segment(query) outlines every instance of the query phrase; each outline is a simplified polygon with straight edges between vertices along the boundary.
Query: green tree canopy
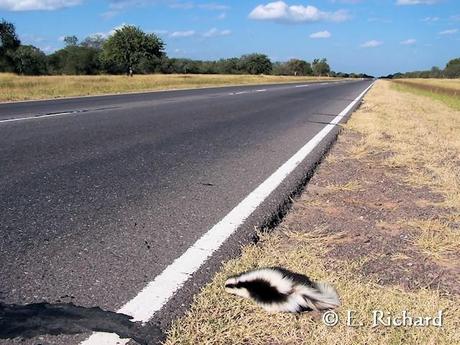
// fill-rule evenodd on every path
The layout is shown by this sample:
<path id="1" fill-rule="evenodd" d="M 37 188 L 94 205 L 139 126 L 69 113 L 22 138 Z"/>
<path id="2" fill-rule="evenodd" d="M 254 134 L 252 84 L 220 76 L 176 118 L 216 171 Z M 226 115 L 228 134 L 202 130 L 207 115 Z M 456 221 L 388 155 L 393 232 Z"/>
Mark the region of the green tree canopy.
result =
<path id="1" fill-rule="evenodd" d="M 308 75 L 312 75 L 313 73 L 310 63 L 307 62 L 303 60 L 295 59 L 290 59 L 286 64 L 287 69 L 290 75 L 299 75 L 303 76 Z"/>
<path id="2" fill-rule="evenodd" d="M 14 62 L 12 56 L 15 50 L 19 47 L 21 43 L 16 33 L 15 25 L 2 19 L 0 23 L 0 71 L 5 72 L 10 72 L 14 71 Z"/>
<path id="3" fill-rule="evenodd" d="M 239 69 L 249 74 L 270 74 L 272 70 L 272 63 L 266 54 L 258 54 L 254 54 L 244 55 L 240 58 L 239 65 Z"/>
<path id="4" fill-rule="evenodd" d="M 14 63 L 16 73 L 26 75 L 40 75 L 47 74 L 47 60 L 46 56 L 40 49 L 35 47 L 31 45 L 22 45 L 17 49 L 15 50 L 12 56 Z"/>
<path id="5" fill-rule="evenodd" d="M 315 59 L 312 64 L 312 66 L 313 74 L 317 76 L 325 76 L 329 74 L 330 72 L 330 67 L 328 63 L 327 64 L 327 59 L 323 58 L 324 59 Z"/>
<path id="6" fill-rule="evenodd" d="M 448 62 L 444 70 L 444 73 L 446 77 L 451 78 L 456 78 L 460 77 L 460 58 L 455 58 L 457 59 L 453 59 Z"/>
<path id="7" fill-rule="evenodd" d="M 81 46 L 90 48 L 94 48 L 100 50 L 102 50 L 104 44 L 106 40 L 101 34 L 97 34 L 86 37 L 81 43 Z"/>
<path id="8" fill-rule="evenodd" d="M 162 40 L 154 34 L 147 34 L 145 33 L 137 27 L 128 25 L 116 30 L 114 34 L 108 38 L 103 47 L 103 56 L 106 66 L 116 69 L 115 65 L 123 71 L 128 72 L 130 68 L 137 69 L 142 61 L 149 60 L 155 60 L 161 58 L 164 54 L 164 44 Z"/>
<path id="9" fill-rule="evenodd" d="M 65 44 L 67 47 L 72 46 L 77 46 L 78 42 L 78 38 L 74 35 L 70 36 L 65 36 L 63 40 Z"/>
<path id="10" fill-rule="evenodd" d="M 100 72 L 100 51 L 94 48 L 70 45 L 50 55 L 48 59 L 49 63 L 50 71 L 54 74 L 81 75 L 96 74 Z"/>

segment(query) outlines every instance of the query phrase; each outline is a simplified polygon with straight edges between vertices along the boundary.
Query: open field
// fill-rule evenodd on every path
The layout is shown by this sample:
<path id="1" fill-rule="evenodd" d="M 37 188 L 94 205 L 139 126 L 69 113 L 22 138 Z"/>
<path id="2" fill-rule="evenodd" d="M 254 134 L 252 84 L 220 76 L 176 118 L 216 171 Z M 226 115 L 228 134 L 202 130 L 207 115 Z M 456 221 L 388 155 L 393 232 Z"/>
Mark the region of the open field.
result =
<path id="1" fill-rule="evenodd" d="M 414 93 L 425 96 L 428 96 L 434 99 L 441 101 L 454 108 L 460 111 L 460 79 L 396 79 L 392 81 L 395 83 L 395 87 L 400 91 L 405 91 Z"/>
<path id="2" fill-rule="evenodd" d="M 273 233 L 261 235 L 260 243 L 244 247 L 241 257 L 225 263 L 222 270 L 208 286 L 197 296 L 190 312 L 172 326 L 166 344 L 445 344 L 460 343 L 460 271 L 459 234 L 460 220 L 460 112 L 430 98 L 395 90 L 390 82 L 380 80 L 367 95 L 362 106 L 351 118 L 328 156 L 318 169 L 300 198 L 294 202 L 293 209 Z M 224 293 L 223 284 L 227 276 L 249 269 L 278 265 L 309 275 L 313 280 L 327 281 L 337 287 L 343 305 L 337 310 L 341 321 L 334 327 L 328 327 L 322 323 L 320 314 L 308 313 L 299 316 L 287 314 L 268 314 L 250 302 Z M 442 309 L 444 317 L 442 327 L 372 327 L 372 313 L 377 309 L 399 317 L 404 310 L 413 316 L 433 316 Z M 345 323 L 348 310 L 353 310 L 361 326 L 351 327 Z"/>
<path id="3" fill-rule="evenodd" d="M 305 77 L 258 75 L 144 75 L 136 75 L 132 78 L 125 76 L 102 75 L 98 76 L 20 76 L 12 74 L 0 74 L 0 101 L 12 101 L 57 98 L 64 97 L 94 95 L 161 90 L 188 88 L 195 88 L 215 86 L 226 86 L 244 84 L 260 84 L 298 82 L 308 81 L 312 82 L 333 79 L 326 77 Z"/>
<path id="4" fill-rule="evenodd" d="M 452 92 L 450 93 L 457 91 L 457 95 L 460 95 L 460 79 L 433 79 L 435 78 L 429 79 L 418 78 L 414 79 L 394 79 L 394 81 L 410 84 L 417 87 L 423 87 L 424 89 L 431 90 L 434 92 L 442 92 L 440 91 Z"/>

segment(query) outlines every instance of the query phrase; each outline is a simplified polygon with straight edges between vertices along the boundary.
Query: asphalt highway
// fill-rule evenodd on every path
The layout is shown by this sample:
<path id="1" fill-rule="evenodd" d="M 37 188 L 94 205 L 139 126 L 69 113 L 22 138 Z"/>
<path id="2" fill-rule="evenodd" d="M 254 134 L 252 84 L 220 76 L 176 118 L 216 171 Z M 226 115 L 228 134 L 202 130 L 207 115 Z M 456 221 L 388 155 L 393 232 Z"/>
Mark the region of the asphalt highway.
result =
<path id="1" fill-rule="evenodd" d="M 0 302 L 6 305 L 44 302 L 52 304 L 67 303 L 88 307 L 96 306 L 114 312 L 135 296 L 151 281 L 323 128 L 365 89 L 372 83 L 368 80 L 337 82 L 247 86 L 78 98 L 57 100 L 0 104 Z M 292 180 L 290 185 L 275 191 L 253 219 L 244 226 L 249 229 L 275 212 L 279 202 L 296 182 Z M 163 327 L 186 306 L 194 289 L 188 287 L 156 320 Z M 23 344 L 65 344 L 77 344 L 89 334 L 34 337 Z M 192 278 L 190 286 L 200 286 L 219 266 L 211 264 L 205 273 Z M 218 253 L 218 263 L 237 248 L 236 244 Z M 10 344 L 9 340 L 0 340 L 0 344 Z"/>

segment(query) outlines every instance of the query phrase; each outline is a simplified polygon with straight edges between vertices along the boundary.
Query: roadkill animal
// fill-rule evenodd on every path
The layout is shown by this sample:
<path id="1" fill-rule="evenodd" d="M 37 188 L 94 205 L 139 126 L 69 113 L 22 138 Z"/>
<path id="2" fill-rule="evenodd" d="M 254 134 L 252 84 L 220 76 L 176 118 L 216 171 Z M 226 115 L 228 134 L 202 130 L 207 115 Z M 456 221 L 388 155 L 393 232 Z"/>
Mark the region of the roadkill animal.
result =
<path id="1" fill-rule="evenodd" d="M 335 289 L 328 284 L 320 282 L 313 282 L 307 276 L 292 272 L 280 267 L 270 267 L 250 271 L 228 278 L 225 283 L 225 290 L 229 293 L 253 300 L 257 304 L 269 312 L 288 312 L 297 313 L 305 311 L 316 311 L 332 309 L 340 305 L 339 297 Z"/>

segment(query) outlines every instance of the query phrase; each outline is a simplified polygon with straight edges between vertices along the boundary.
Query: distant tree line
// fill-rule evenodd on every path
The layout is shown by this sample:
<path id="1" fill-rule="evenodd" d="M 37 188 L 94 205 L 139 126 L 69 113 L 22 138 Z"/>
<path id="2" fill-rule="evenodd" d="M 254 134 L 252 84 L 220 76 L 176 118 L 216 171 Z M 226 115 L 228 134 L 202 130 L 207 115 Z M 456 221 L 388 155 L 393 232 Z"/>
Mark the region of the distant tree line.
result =
<path id="1" fill-rule="evenodd" d="M 397 73 L 388 75 L 384 77 L 389 79 L 406 78 L 460 78 L 460 58 L 456 58 L 449 61 L 446 65 L 444 69 L 437 67 L 433 67 L 429 70 L 416 71 L 403 73 Z"/>
<path id="2" fill-rule="evenodd" d="M 368 76 L 364 74 L 350 74 L 333 72 L 325 58 L 313 60 L 311 63 L 300 59 L 292 59 L 286 62 L 272 62 L 267 55 L 257 53 L 244 55 L 240 57 L 210 61 L 205 61 L 180 58 L 169 58 L 165 53 L 165 44 L 157 35 L 145 33 L 135 26 L 124 26 L 118 29 L 107 38 L 101 35 L 94 35 L 86 38 L 80 42 L 76 36 L 68 36 L 63 39 L 65 47 L 51 54 L 47 55 L 38 48 L 31 45 L 22 45 L 13 24 L 4 20 L 0 21 L 0 72 L 12 72 L 23 75 L 82 75 L 135 73 L 140 74 L 160 73 L 167 74 L 177 73 L 198 74 L 263 74 L 309 76 L 330 76 L 363 78 Z"/>

